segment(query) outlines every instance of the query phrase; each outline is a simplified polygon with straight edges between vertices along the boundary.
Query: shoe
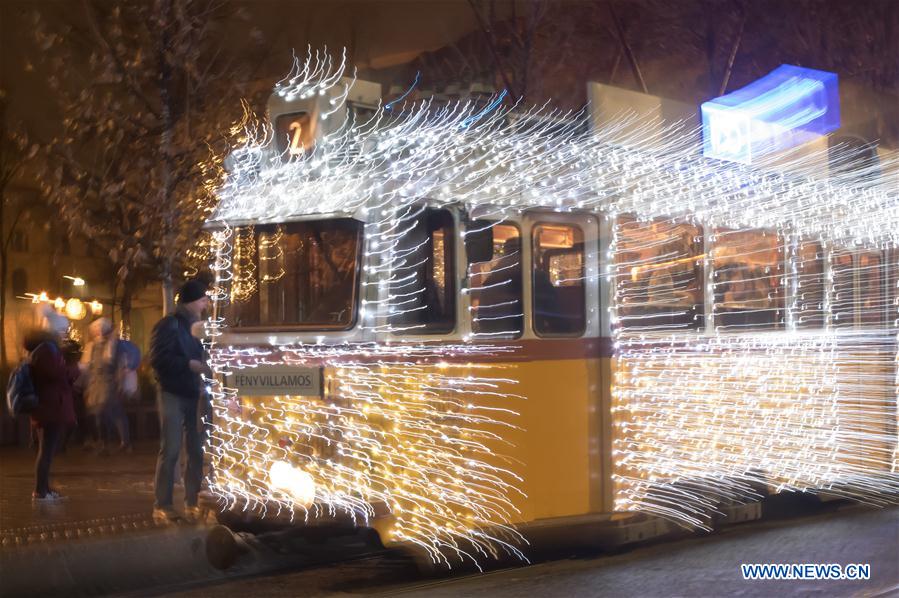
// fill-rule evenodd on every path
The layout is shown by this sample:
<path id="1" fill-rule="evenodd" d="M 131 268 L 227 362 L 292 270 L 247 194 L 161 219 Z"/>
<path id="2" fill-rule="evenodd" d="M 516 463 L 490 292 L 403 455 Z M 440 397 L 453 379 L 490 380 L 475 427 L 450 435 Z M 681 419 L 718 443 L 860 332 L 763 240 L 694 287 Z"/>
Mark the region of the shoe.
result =
<path id="1" fill-rule="evenodd" d="M 185 506 L 184 511 L 184 518 L 188 521 L 194 523 L 200 521 L 201 517 L 201 509 L 197 506 Z"/>
<path id="2" fill-rule="evenodd" d="M 66 498 L 58 492 L 54 490 L 50 490 L 47 492 L 42 494 L 37 492 L 36 491 L 32 493 L 32 502 L 55 502 L 65 500 Z"/>
<path id="3" fill-rule="evenodd" d="M 163 508 L 154 508 L 152 514 L 154 521 L 159 522 L 170 523 L 180 519 L 180 515 L 171 507 L 165 507 Z"/>

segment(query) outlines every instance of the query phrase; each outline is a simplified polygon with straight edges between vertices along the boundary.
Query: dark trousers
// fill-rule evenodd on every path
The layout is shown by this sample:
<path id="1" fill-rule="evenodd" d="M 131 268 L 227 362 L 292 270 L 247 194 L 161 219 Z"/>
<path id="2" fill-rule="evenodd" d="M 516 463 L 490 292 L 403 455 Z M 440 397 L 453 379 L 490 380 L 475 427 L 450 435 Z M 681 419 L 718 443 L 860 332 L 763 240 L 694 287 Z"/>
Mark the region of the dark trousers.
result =
<path id="1" fill-rule="evenodd" d="M 125 447 L 130 446 L 130 435 L 129 422 L 125 407 L 120 398 L 116 398 L 110 399 L 104 407 L 102 414 L 102 419 L 105 420 L 105 426 L 108 434 L 107 438 L 112 439 L 113 430 L 116 430 L 121 446 Z"/>
<path id="2" fill-rule="evenodd" d="M 62 426 L 58 424 L 52 424 L 36 428 L 39 448 L 35 466 L 35 491 L 38 495 L 43 496 L 50 490 L 49 481 L 49 476 L 51 464 L 60 442 L 62 438 Z"/>
<path id="3" fill-rule="evenodd" d="M 156 508 L 169 508 L 173 506 L 173 490 L 175 475 L 183 437 L 185 442 L 187 465 L 185 476 L 185 503 L 189 506 L 196 506 L 202 478 L 203 454 L 202 440 L 198 426 L 198 398 L 189 399 L 163 391 L 159 394 L 158 405 L 161 433 L 161 444 L 157 463 L 155 483 Z"/>

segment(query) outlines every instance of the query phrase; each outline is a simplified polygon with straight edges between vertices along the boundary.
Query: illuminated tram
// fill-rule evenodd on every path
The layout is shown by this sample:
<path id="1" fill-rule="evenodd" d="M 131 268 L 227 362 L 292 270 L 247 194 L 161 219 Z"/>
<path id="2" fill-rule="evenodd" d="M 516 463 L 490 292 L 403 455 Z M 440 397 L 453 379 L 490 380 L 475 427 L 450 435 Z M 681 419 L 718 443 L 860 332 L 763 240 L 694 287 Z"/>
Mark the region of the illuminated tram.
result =
<path id="1" fill-rule="evenodd" d="M 897 497 L 897 308 L 899 199 L 875 184 L 835 186 L 732 167 L 711 184 L 703 160 L 661 138 L 662 150 L 638 152 L 611 142 L 590 141 L 562 119 L 497 111 L 495 101 L 382 108 L 378 86 L 352 81 L 326 59 L 308 61 L 281 83 L 269 103 L 270 126 L 253 129 L 255 141 L 234 151 L 219 207 L 210 224 L 209 258 L 217 275 L 216 312 L 211 320 L 215 414 L 208 453 L 214 466 L 209 483 L 224 521 L 272 520 L 300 525 L 349 525 L 374 528 L 385 545 L 410 545 L 442 563 L 510 553 L 526 559 L 527 545 L 560 534 L 569 543 L 625 542 L 680 526 L 711 528 L 717 520 L 757 518 L 757 499 L 768 492 L 806 490 L 885 504 Z M 832 204 L 815 206 L 795 196 L 806 188 L 821 195 L 847 193 L 838 218 Z M 767 202 L 752 205 L 747 180 Z"/>

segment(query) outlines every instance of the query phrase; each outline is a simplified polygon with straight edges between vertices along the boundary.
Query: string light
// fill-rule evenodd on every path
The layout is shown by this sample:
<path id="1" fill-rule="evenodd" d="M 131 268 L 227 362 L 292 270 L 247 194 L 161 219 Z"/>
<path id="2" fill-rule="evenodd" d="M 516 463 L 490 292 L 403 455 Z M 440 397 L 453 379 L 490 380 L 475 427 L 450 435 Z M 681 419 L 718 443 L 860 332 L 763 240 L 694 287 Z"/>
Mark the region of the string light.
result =
<path id="1" fill-rule="evenodd" d="M 628 115 L 587 134 L 586 114 L 502 105 L 498 95 L 484 105 L 471 100 L 406 102 L 361 120 L 344 107 L 350 85 L 344 77 L 346 62 L 312 50 L 275 89 L 284 100 L 324 98 L 332 108 L 328 126 L 308 151 L 287 158 L 274 146 L 272 128 L 245 116 L 243 142 L 228 155 L 229 175 L 216 191 L 219 202 L 212 216 L 215 317 L 207 323 L 214 370 L 222 376 L 267 364 L 322 367 L 325 389 L 322 397 L 238 398 L 237 390 L 210 379 L 215 411 L 209 447 L 215 471 L 209 485 L 227 506 L 316 517 L 340 513 L 365 524 L 382 504 L 394 516 L 391 538 L 419 545 L 438 562 L 510 552 L 523 558 L 520 537 L 509 524 L 519 519 L 520 475 L 503 455 L 504 431 L 515 429 L 513 374 L 501 377 L 480 359 L 513 351 L 513 346 L 467 342 L 436 345 L 390 335 L 415 333 L 426 327 L 413 317 L 426 309 L 424 264 L 441 280 L 450 273 L 416 230 L 426 206 L 459 205 L 496 226 L 530 208 L 601 212 L 611 220 L 612 237 L 602 275 L 612 290 L 609 311 L 616 351 L 612 396 L 614 509 L 650 512 L 692 526 L 706 527 L 720 502 L 752 500 L 766 484 L 778 490 L 823 491 L 882 504 L 899 490 L 895 424 L 897 302 L 859 284 L 875 275 L 895 286 L 899 237 L 899 195 L 880 176 L 897 162 L 874 163 L 843 147 L 817 155 L 796 151 L 749 166 L 704 159 L 697 132 Z M 250 277 L 243 237 L 228 222 L 282 223 L 313 214 L 353 216 L 365 223 L 359 329 L 380 342 L 293 344 L 273 335 L 267 348 L 219 346 L 227 322 L 222 314 Z M 495 332 L 476 332 L 467 339 L 515 337 L 522 307 L 515 302 L 480 303 L 485 287 L 504 286 L 521 263 L 515 255 L 468 266 L 471 286 L 458 289 L 476 321 L 505 320 Z M 259 235 L 260 281 L 276 281 L 284 275 L 281 227 Z M 556 284 L 601 278 L 595 266 L 572 262 L 553 266 Z M 485 283 L 483 273 L 509 267 L 509 276 Z M 884 318 L 871 324 L 858 315 L 877 308 Z M 846 263 L 834 248 L 841 246 L 854 252 Z M 487 314 L 502 303 L 508 312 Z"/>

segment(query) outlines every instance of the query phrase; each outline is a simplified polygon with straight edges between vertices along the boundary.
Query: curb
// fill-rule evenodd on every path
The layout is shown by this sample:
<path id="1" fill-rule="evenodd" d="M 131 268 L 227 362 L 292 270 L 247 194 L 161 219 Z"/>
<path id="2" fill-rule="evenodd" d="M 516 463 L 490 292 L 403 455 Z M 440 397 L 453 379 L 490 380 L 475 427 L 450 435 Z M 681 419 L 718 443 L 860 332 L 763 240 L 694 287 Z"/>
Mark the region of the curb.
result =
<path id="1" fill-rule="evenodd" d="M 93 595 L 115 593 L 200 578 L 207 579 L 225 577 L 224 573 L 213 568 L 206 559 L 205 539 L 208 529 L 204 527 L 171 527 L 163 529 L 119 534 L 81 540 L 30 543 L 20 548 L 0 551 L 0 597 L 47 595 Z"/>
<path id="2" fill-rule="evenodd" d="M 81 528 L 77 537 L 60 530 L 37 532 L 33 530 L 18 543 L 6 543 L 0 550 L 0 597 L 34 596 L 161 595 L 180 587 L 212 584 L 236 578 L 281 570 L 292 570 L 335 562 L 383 555 L 383 548 L 373 550 L 365 535 L 310 543 L 289 531 L 259 535 L 235 534 L 223 526 L 200 524 L 165 525 L 149 529 L 136 517 L 125 522 Z"/>

